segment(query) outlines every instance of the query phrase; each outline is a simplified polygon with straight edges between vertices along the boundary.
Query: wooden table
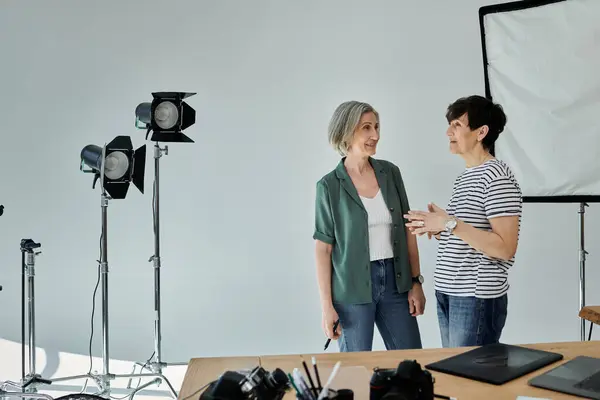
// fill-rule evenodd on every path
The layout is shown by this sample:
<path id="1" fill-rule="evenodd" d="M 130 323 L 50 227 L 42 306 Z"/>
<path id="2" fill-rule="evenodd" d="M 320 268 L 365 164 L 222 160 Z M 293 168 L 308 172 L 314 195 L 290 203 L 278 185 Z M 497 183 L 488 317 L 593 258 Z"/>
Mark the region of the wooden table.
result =
<path id="1" fill-rule="evenodd" d="M 400 362 L 406 359 L 413 359 L 424 365 L 472 349 L 465 347 L 449 349 L 434 348 L 419 350 L 383 351 L 344 353 L 277 355 L 242 357 L 194 358 L 190 360 L 179 395 L 178 400 L 198 400 L 201 388 L 227 370 L 250 368 L 260 365 L 270 371 L 278 367 L 287 372 L 292 372 L 295 367 L 303 371 L 301 362 L 302 358 L 310 365 L 311 357 L 316 357 L 323 385 L 335 362 L 342 361 L 342 370 L 334 382 L 333 388 L 353 388 L 356 400 L 368 400 L 368 387 L 373 368 L 396 368 Z M 578 342 L 544 343 L 522 345 L 526 347 L 561 353 L 565 359 L 500 386 L 493 385 L 431 371 L 435 379 L 435 393 L 452 397 L 461 400 L 471 399 L 496 400 L 508 399 L 515 400 L 519 395 L 547 399 L 566 399 L 581 400 L 581 398 L 527 386 L 528 380 L 579 355 L 586 355 L 600 358 L 600 341 L 595 341 Z M 284 399 L 294 399 L 295 395 L 292 389 Z"/>

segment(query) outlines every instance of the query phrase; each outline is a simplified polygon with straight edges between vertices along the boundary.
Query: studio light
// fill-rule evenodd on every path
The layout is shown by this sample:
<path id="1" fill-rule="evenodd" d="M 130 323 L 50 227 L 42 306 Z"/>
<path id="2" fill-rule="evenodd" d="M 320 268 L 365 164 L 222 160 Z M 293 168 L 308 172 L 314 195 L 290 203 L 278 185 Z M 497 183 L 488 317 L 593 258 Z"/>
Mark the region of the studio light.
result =
<path id="1" fill-rule="evenodd" d="M 148 261 L 153 263 L 154 275 L 154 352 L 150 359 L 135 364 L 153 373 L 162 373 L 162 369 L 170 365 L 187 365 L 187 362 L 175 363 L 168 363 L 163 361 L 162 356 L 161 286 L 161 267 L 162 269 L 160 242 L 160 160 L 163 155 L 168 155 L 168 144 L 161 148 L 159 142 L 176 142 L 191 143 L 195 142 L 181 132 L 195 123 L 195 110 L 182 100 L 197 94 L 195 93 L 170 91 L 168 92 L 152 92 L 153 101 L 141 103 L 135 108 L 136 127 L 147 130 L 146 140 L 150 131 L 154 132 L 150 140 L 155 142 L 153 155 L 154 161 L 154 173 L 152 210 L 153 216 L 154 252 Z M 170 383 L 165 381 L 170 388 Z"/>
<path id="2" fill-rule="evenodd" d="M 94 189 L 98 179 L 100 179 L 103 189 L 109 194 L 112 199 L 125 199 L 129 186 L 131 182 L 138 188 L 141 193 L 144 193 L 144 184 L 146 153 L 146 144 L 142 145 L 141 147 L 134 151 L 132 142 L 130 136 L 118 136 L 104 147 L 93 145 L 88 145 L 83 148 L 81 152 L 81 162 L 80 169 L 85 172 L 91 172 L 96 174 L 93 185 Z M 83 165 L 87 165 L 92 170 L 84 170 Z"/>
<path id="3" fill-rule="evenodd" d="M 110 199 L 125 199 L 131 181 L 143 194 L 146 151 L 146 144 L 134 151 L 130 136 L 117 136 L 109 143 L 103 147 L 95 145 L 87 145 L 82 149 L 80 167 L 82 171 L 95 173 L 93 187 L 99 178 L 102 186 L 100 206 L 101 214 L 100 256 L 98 262 L 98 271 L 100 279 L 102 311 L 102 373 L 92 373 L 92 367 L 87 374 L 53 378 L 51 383 L 79 379 L 86 379 L 86 386 L 81 393 L 85 391 L 88 379 L 95 382 L 98 387 L 97 395 L 101 398 L 109 398 L 111 393 L 111 380 L 126 378 L 132 379 L 146 377 L 154 377 L 155 379 L 137 386 L 129 396 L 131 400 L 136 393 L 155 383 L 167 382 L 172 396 L 175 400 L 178 396 L 175 390 L 161 373 L 138 374 L 134 373 L 124 374 L 115 374 L 110 372 L 109 317 L 109 301 L 108 278 L 109 270 L 108 255 L 108 205 Z M 88 166 L 91 170 L 83 170 L 84 165 Z"/>
<path id="4" fill-rule="evenodd" d="M 182 133 L 186 129 L 195 124 L 195 110 L 182 100 L 196 94 L 197 93 L 177 92 L 153 92 L 153 102 L 145 102 L 138 105 L 135 110 L 136 118 L 136 126 L 141 129 L 147 129 L 147 133 L 153 132 L 151 140 L 155 142 L 182 142 L 193 143 L 194 141 Z M 141 122 L 145 125 L 140 126 L 137 122 Z"/>

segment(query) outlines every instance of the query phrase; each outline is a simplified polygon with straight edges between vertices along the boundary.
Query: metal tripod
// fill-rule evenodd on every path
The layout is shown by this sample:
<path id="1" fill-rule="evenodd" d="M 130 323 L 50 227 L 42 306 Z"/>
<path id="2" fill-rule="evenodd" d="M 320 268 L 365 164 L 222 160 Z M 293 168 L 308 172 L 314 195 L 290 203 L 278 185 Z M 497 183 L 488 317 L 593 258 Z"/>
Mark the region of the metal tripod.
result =
<path id="1" fill-rule="evenodd" d="M 160 271 L 161 267 L 160 246 L 159 197 L 159 182 L 160 160 L 163 154 L 168 155 L 168 146 L 161 148 L 157 142 L 154 147 L 154 174 L 153 197 L 153 215 L 154 237 L 154 254 L 149 258 L 149 262 L 153 262 L 154 272 L 154 309 L 155 313 L 154 330 L 154 352 L 151 358 L 145 363 L 137 362 L 134 366 L 134 371 L 136 366 L 140 366 L 142 370 L 146 369 L 154 373 L 162 373 L 163 368 L 165 368 L 169 365 L 175 366 L 176 365 L 184 366 L 188 364 L 187 362 L 167 363 L 162 360 L 162 352 L 161 343 L 162 339 L 161 322 L 161 304 L 160 281 Z M 128 384 L 131 385 L 131 379 Z"/>
<path id="2" fill-rule="evenodd" d="M 52 400 L 51 396 L 36 393 L 38 384 L 51 384 L 51 381 L 43 378 L 36 371 L 35 314 L 35 296 L 34 292 L 35 268 L 35 257 L 42 252 L 34 250 L 41 247 L 41 244 L 35 242 L 31 239 L 21 239 L 20 246 L 22 257 L 21 269 L 22 273 L 21 304 L 22 316 L 21 326 L 22 336 L 21 340 L 22 348 L 22 375 L 20 383 L 7 381 L 0 383 L 0 399 L 14 397 Z M 25 344 L 26 330 L 28 334 L 29 372 L 26 372 L 26 355 Z M 14 391 L 7 391 L 8 387 L 12 387 Z"/>
<path id="3" fill-rule="evenodd" d="M 22 357 L 22 387 L 30 393 L 35 393 L 37 383 L 50 384 L 50 381 L 42 378 L 36 371 L 36 346 L 35 323 L 35 257 L 42 252 L 34 250 L 40 248 L 42 244 L 34 242 L 32 239 L 22 239 L 20 245 L 22 257 Z M 29 373 L 26 374 L 25 362 L 26 356 L 25 347 L 25 343 L 26 319 L 27 321 L 29 361 Z M 27 306 L 27 313 L 26 310 L 25 303 Z"/>
<path id="4" fill-rule="evenodd" d="M 159 373 L 141 374 L 114 374 L 110 373 L 109 364 L 109 327 L 108 304 L 108 276 L 107 247 L 107 210 L 109 197 L 102 186 L 101 204 L 102 216 L 101 254 L 99 264 L 101 276 L 102 308 L 103 368 L 102 374 L 92 373 L 52 379 L 52 382 L 65 381 L 69 381 L 79 379 L 92 379 L 98 387 L 99 391 L 96 395 L 104 397 L 109 397 L 111 392 L 110 383 L 113 379 L 124 378 L 133 378 L 154 377 L 155 379 L 135 388 L 129 396 L 131 400 L 136 393 L 153 384 L 157 384 L 164 380 L 168 384 L 171 394 L 176 398 L 177 394 L 173 387 L 163 375 Z"/>

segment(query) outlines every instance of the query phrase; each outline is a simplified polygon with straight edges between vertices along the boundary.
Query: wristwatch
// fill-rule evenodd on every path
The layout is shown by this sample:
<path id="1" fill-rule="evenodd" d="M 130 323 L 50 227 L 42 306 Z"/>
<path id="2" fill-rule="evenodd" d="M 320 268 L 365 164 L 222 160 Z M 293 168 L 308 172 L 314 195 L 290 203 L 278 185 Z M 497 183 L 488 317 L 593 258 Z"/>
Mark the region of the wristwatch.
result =
<path id="1" fill-rule="evenodd" d="M 457 219 L 453 217 L 449 217 L 451 218 L 447 221 L 446 220 L 445 228 L 448 233 L 452 233 L 453 231 L 456 227 L 458 223 Z"/>
<path id="2" fill-rule="evenodd" d="M 424 280 L 424 278 L 420 273 L 418 276 L 414 277 L 412 277 L 412 282 L 415 283 L 423 284 Z"/>

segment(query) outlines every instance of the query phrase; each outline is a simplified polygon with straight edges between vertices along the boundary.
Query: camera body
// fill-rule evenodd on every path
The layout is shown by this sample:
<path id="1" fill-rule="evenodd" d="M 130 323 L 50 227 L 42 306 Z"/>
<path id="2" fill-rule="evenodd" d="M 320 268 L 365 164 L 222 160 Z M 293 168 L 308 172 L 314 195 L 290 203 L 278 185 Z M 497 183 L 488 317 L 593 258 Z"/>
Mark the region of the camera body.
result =
<path id="1" fill-rule="evenodd" d="M 261 367 L 256 367 L 249 372 L 233 371 L 227 371 L 220 376 L 216 381 L 212 382 L 206 390 L 200 397 L 201 400 L 281 400 L 290 386 L 289 380 L 285 372 L 278 368 L 271 372 L 267 371 Z"/>
<path id="2" fill-rule="evenodd" d="M 405 360 L 400 363 L 396 369 L 383 369 L 375 368 L 370 383 L 370 400 L 434 400 L 434 379 L 430 372 L 421 368 L 420 364 L 413 360 Z"/>

